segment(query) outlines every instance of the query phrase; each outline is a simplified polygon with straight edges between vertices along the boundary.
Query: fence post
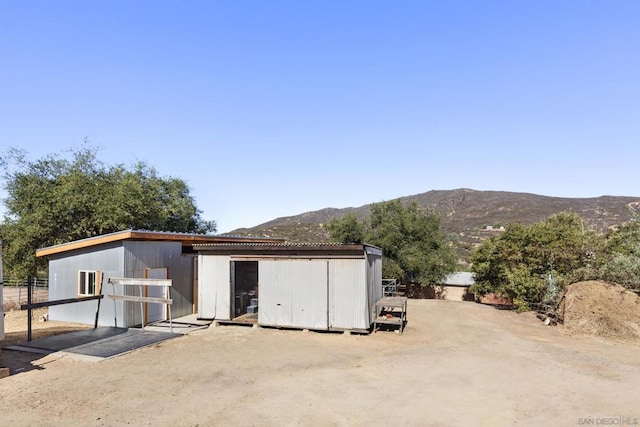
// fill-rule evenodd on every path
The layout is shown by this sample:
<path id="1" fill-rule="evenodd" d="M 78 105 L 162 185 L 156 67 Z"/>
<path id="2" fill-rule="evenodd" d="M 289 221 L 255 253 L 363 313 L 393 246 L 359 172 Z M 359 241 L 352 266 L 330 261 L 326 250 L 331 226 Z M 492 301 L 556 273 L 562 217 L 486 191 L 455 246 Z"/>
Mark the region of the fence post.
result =
<path id="1" fill-rule="evenodd" d="M 27 279 L 27 293 L 28 293 L 27 297 L 28 311 L 27 310 L 28 317 L 28 337 L 27 341 L 31 341 L 32 339 L 32 310 L 31 306 L 32 302 L 31 293 L 31 278 L 30 275 Z"/>

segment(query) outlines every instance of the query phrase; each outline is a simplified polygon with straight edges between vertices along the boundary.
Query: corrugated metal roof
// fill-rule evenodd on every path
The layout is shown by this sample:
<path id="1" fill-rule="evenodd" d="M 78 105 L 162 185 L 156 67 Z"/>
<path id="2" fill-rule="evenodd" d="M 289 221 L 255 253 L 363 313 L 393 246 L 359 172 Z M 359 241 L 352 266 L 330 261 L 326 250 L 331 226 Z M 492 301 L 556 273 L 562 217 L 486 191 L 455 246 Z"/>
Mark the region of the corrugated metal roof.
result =
<path id="1" fill-rule="evenodd" d="M 282 248 L 291 247 L 310 247 L 314 248 L 323 247 L 342 247 L 349 246 L 362 248 L 365 245 L 348 245 L 336 243 L 301 243 L 279 242 L 231 242 L 227 243 L 208 243 L 194 244 L 194 246 L 201 247 L 215 247 L 228 246 L 245 247 L 249 246 L 264 247 L 284 247 Z"/>
<path id="2" fill-rule="evenodd" d="M 307 254 L 316 253 L 317 255 L 334 253 L 339 254 L 353 254 L 364 255 L 368 248 L 372 248 L 381 255 L 381 249 L 369 245 L 359 244 L 319 243 L 298 243 L 276 242 L 230 242 L 228 243 L 197 243 L 193 245 L 194 250 L 204 252 L 214 253 L 261 254 L 293 254 L 297 252 Z"/>
<path id="3" fill-rule="evenodd" d="M 205 250 L 209 248 L 236 247 L 243 248 L 279 248 L 286 249 L 290 248 L 299 249 L 317 249 L 321 248 L 336 249 L 344 248 L 345 249 L 362 249 L 366 247 L 377 248 L 373 246 L 365 244 L 352 244 L 330 243 L 302 243 L 280 242 L 217 242 L 213 243 L 196 243 L 193 245 L 196 250 Z"/>
<path id="4" fill-rule="evenodd" d="M 172 241 L 180 241 L 184 245 L 188 245 L 202 243 L 223 243 L 238 242 L 253 243 L 284 242 L 283 238 L 233 236 L 229 235 L 210 235 L 190 233 L 169 232 L 142 230 L 125 230 L 79 240 L 71 242 L 39 249 L 36 252 L 36 256 L 41 257 L 65 252 L 82 248 L 92 247 L 101 244 L 125 240 Z"/>

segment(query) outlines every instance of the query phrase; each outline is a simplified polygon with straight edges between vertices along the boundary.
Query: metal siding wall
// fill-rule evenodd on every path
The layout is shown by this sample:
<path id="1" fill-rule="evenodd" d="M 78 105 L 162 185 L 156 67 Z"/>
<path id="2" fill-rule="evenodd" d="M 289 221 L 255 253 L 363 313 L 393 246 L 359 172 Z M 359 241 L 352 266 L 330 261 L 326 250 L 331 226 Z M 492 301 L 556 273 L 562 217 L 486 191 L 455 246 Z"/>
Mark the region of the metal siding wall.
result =
<path id="1" fill-rule="evenodd" d="M 193 314 L 193 282 L 194 276 L 192 256 L 182 254 L 182 242 L 142 241 L 124 241 L 124 255 L 125 277 L 132 278 L 144 278 L 145 268 L 168 268 L 169 277 L 172 281 L 171 297 L 173 301 L 171 308 L 173 318 Z M 128 326 L 140 325 L 142 321 L 140 303 L 125 302 L 126 312 L 125 319 Z M 129 294 L 139 295 L 138 289 L 131 288 Z"/>
<path id="2" fill-rule="evenodd" d="M 118 326 L 124 326 L 123 302 L 109 299 L 107 295 L 112 294 L 112 286 L 106 284 L 109 277 L 122 277 L 124 273 L 123 258 L 123 247 L 119 243 L 75 252 L 71 255 L 53 256 L 49 259 L 49 300 L 67 299 L 77 297 L 78 270 L 95 270 L 103 273 L 103 293 L 106 297 L 101 301 L 99 322 L 99 326 L 114 326 L 114 319 L 117 319 Z M 88 324 L 94 324 L 97 305 L 97 301 L 86 301 L 88 302 L 75 303 L 49 307 L 48 312 L 50 320 L 74 322 Z M 117 294 L 123 292 L 119 285 L 115 290 Z"/>
<path id="3" fill-rule="evenodd" d="M 360 259 L 331 259 L 329 263 L 329 319 L 331 328 L 344 329 L 368 329 L 370 325 L 368 311 L 368 307 L 366 267 L 366 260 Z"/>
<path id="4" fill-rule="evenodd" d="M 367 276 L 368 300 L 369 306 L 368 315 L 370 324 L 373 323 L 375 315 L 375 304 L 382 296 L 382 257 L 376 254 L 368 253 L 367 256 Z"/>
<path id="5" fill-rule="evenodd" d="M 208 319 L 230 320 L 231 316 L 230 299 L 230 256 L 206 255 L 199 255 L 198 261 L 199 265 L 199 306 L 198 317 Z"/>
<path id="6" fill-rule="evenodd" d="M 3 303 L 3 289 L 1 272 L 0 274 L 0 341 L 4 340 L 5 337 L 4 332 L 4 322 Z M 1 253 L 0 254 L 0 265 L 2 261 L 1 258 Z M 2 270 L 0 266 L 0 272 Z M 1 247 L 0 250 L 1 251 Z"/>
<path id="7" fill-rule="evenodd" d="M 198 259 L 198 318 L 214 319 L 216 314 L 215 303 L 216 290 L 213 284 L 213 278 L 215 271 L 214 257 L 199 254 Z"/>
<path id="8" fill-rule="evenodd" d="M 279 263 L 276 261 L 268 261 L 264 260 L 259 262 L 258 268 L 259 296 L 258 320 L 260 325 L 271 326 L 282 326 L 289 325 L 293 322 L 291 310 L 291 291 L 289 283 L 284 283 L 281 277 Z"/>
<path id="9" fill-rule="evenodd" d="M 4 325 L 3 298 L 3 275 L 2 252 L 2 240 L 0 240 L 0 341 L 4 340 L 5 337 L 4 332 Z"/>
<path id="10" fill-rule="evenodd" d="M 383 297 L 382 282 L 383 277 L 382 272 L 382 257 L 378 255 L 375 259 L 375 285 L 374 289 L 378 290 L 375 292 L 376 297 L 376 301 Z"/>
<path id="11" fill-rule="evenodd" d="M 293 327 L 324 330 L 328 329 L 328 260 L 261 260 L 258 267 L 259 277 L 259 308 L 258 312 L 259 324 L 269 326 Z"/>

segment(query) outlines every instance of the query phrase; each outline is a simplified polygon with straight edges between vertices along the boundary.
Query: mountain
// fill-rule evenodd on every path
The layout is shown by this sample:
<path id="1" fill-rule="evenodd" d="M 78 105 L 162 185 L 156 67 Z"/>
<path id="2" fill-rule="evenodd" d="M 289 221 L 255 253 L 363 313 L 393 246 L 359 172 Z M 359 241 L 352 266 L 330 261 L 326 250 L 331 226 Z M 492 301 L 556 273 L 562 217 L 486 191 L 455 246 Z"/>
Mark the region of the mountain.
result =
<path id="1" fill-rule="evenodd" d="M 424 193 L 398 198 L 404 203 L 416 202 L 420 207 L 433 209 L 440 215 L 442 228 L 447 235 L 455 233 L 462 247 L 467 246 L 468 249 L 494 233 L 499 232 L 501 226 L 517 222 L 529 224 L 543 220 L 553 214 L 563 212 L 575 212 L 585 220 L 585 224 L 600 232 L 630 220 L 634 214 L 640 213 L 640 197 L 604 196 L 593 198 L 562 198 L 523 193 L 495 191 L 478 191 L 470 189 L 457 189 L 455 190 L 435 190 Z M 324 225 L 332 219 L 352 213 L 359 218 L 365 218 L 369 212 L 369 205 L 339 209 L 328 208 L 287 217 L 278 218 L 254 227 L 235 230 L 230 234 L 261 236 L 283 237 L 292 242 L 329 242 L 329 236 Z M 466 258 L 470 250 L 463 251 L 460 256 Z"/>

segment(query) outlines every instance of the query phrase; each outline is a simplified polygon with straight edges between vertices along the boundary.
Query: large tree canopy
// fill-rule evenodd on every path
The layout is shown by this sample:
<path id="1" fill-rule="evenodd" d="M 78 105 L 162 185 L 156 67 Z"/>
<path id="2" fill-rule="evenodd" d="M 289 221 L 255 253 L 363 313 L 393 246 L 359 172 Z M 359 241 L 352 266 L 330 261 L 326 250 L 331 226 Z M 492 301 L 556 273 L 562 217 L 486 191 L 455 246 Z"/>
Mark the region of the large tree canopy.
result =
<path id="1" fill-rule="evenodd" d="M 604 239 L 585 226 L 578 215 L 570 213 L 560 213 L 538 223 L 527 225 L 517 223 L 508 225 L 503 233 L 487 240 L 480 245 L 475 252 L 472 260 L 476 283 L 473 290 L 477 293 L 493 292 L 511 298 L 518 308 L 526 309 L 530 303 L 554 297 L 549 291 L 558 290 L 578 280 L 597 278 Z"/>
<path id="2" fill-rule="evenodd" d="M 434 211 L 421 211 L 415 203 L 405 206 L 397 200 L 372 205 L 369 217 L 359 222 L 353 214 L 329 221 L 328 230 L 334 240 L 343 243 L 368 243 L 382 248 L 384 257 L 383 268 L 383 276 L 390 278 L 398 278 L 404 283 L 418 283 L 424 285 L 437 283 L 456 268 L 455 256 L 440 228 L 440 218 Z"/>
<path id="3" fill-rule="evenodd" d="M 616 230 L 609 233 L 606 238 L 605 251 L 606 261 L 600 264 L 600 277 L 606 280 L 612 281 L 640 293 L 640 218 L 634 217 L 631 221 L 621 226 Z"/>
<path id="4" fill-rule="evenodd" d="M 55 153 L 34 161 L 28 160 L 24 151 L 13 149 L 2 156 L 3 182 L 7 196 L 4 201 L 6 212 L 0 227 L 0 236 L 3 241 L 4 258 L 6 274 L 16 276 L 33 275 L 43 266 L 35 257 L 35 251 L 39 248 L 126 229 L 137 229 L 200 233 L 215 232 L 216 222 L 203 220 L 186 183 L 176 178 L 159 176 L 155 169 L 142 162 L 136 163 L 132 169 L 121 165 L 107 166 L 99 160 L 96 149 L 85 144 L 81 148 L 71 151 L 71 159 L 65 159 Z"/>

